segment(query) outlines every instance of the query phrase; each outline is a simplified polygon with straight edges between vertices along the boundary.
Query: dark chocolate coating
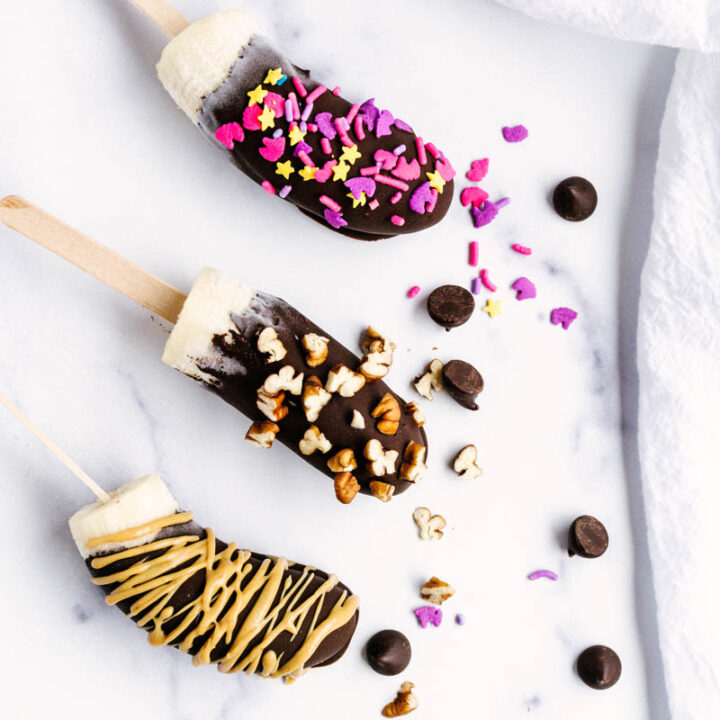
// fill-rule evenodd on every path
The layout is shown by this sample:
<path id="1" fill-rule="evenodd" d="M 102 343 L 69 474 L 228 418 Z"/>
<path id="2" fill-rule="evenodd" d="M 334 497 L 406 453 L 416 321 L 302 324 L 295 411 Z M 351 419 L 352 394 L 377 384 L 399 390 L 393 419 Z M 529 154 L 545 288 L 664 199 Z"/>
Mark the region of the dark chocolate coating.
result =
<path id="1" fill-rule="evenodd" d="M 619 656 L 610 648 L 602 645 L 597 645 L 588 648 L 579 655 L 577 662 L 577 670 L 578 674 L 585 684 L 594 689 L 601 690 L 609 688 L 616 684 L 621 676 L 622 668 Z"/>
<path id="2" fill-rule="evenodd" d="M 404 671 L 410 663 L 412 654 L 410 642 L 405 635 L 395 630 L 383 630 L 372 636 L 366 646 L 366 652 L 367 660 L 372 669 L 380 674 L 388 676 L 394 676 Z"/>
<path id="3" fill-rule="evenodd" d="M 433 290 L 427 301 L 427 307 L 429 315 L 435 322 L 448 330 L 461 325 L 469 320 L 475 308 L 475 302 L 472 294 L 466 289 L 456 285 L 444 285 Z"/>
<path id="4" fill-rule="evenodd" d="M 268 180 L 278 191 L 286 184 L 292 185 L 292 190 L 286 199 L 316 218 L 326 227 L 333 229 L 324 218 L 325 207 L 318 200 L 325 194 L 342 206 L 343 217 L 349 224 L 338 231 L 352 238 L 371 240 L 419 231 L 434 225 L 444 217 L 452 201 L 454 187 L 452 179 L 446 183 L 432 212 L 418 213 L 411 210 L 408 203 L 413 191 L 427 180 L 426 173 L 436 170 L 436 162 L 429 153 L 418 180 L 407 181 L 410 186 L 398 203 L 392 205 L 389 200 L 397 192 L 395 188 L 378 183 L 374 197 L 381 203 L 376 210 L 371 210 L 368 204 L 354 208 L 348 196 L 349 190 L 342 181 L 304 181 L 297 173 L 303 166 L 288 143 L 280 161 L 291 160 L 297 171 L 287 181 L 275 172 L 276 163 L 268 161 L 259 154 L 263 138 L 271 138 L 273 130 L 281 128 L 288 134 L 289 123 L 284 118 L 276 118 L 275 127 L 265 132 L 245 129 L 245 141 L 235 143 L 233 150 L 227 149 L 215 139 L 215 132 L 223 124 L 235 122 L 243 125 L 243 112 L 248 104 L 247 92 L 262 83 L 269 69 L 280 67 L 289 78 L 281 85 L 267 85 L 263 87 L 286 98 L 295 90 L 291 77 L 298 75 L 309 93 L 321 84 L 311 78 L 308 71 L 298 68 L 271 46 L 265 37 L 255 35 L 244 49 L 226 81 L 204 100 L 198 119 L 200 127 L 213 144 L 228 155 L 234 164 L 258 184 Z M 399 129 L 393 125 L 390 134 L 379 137 L 365 127 L 365 139 L 357 142 L 357 147 L 362 156 L 351 168 L 347 179 L 359 176 L 361 167 L 375 164 L 373 157 L 377 150 L 391 151 L 403 144 L 408 147 L 403 155 L 408 163 L 417 157 L 414 133 Z M 328 90 L 315 101 L 310 123 L 317 114 L 329 112 L 334 117 L 346 117 L 352 104 Z M 303 141 L 312 147 L 310 157 L 319 168 L 332 158 L 339 159 L 343 146 L 339 136 L 331 141 L 333 156 L 325 155 L 321 148 L 322 134 L 308 132 Z M 405 224 L 399 227 L 390 221 L 393 215 L 403 216 Z"/>
<path id="5" fill-rule="evenodd" d="M 478 410 L 476 399 L 477 395 L 482 392 L 484 385 L 482 375 L 470 364 L 461 360 L 452 360 L 443 366 L 443 377 L 445 388 L 453 398 L 461 405 L 471 410 Z"/>
<path id="6" fill-rule="evenodd" d="M 584 515 L 575 519 L 569 529 L 568 552 L 571 557 L 575 555 L 585 558 L 596 558 L 602 556 L 608 548 L 609 540 L 606 528 L 598 519 L 588 515 Z"/>
<path id="7" fill-rule="evenodd" d="M 340 659 L 347 649 L 358 622 L 359 610 L 349 622 L 326 637 L 321 643 L 306 664 L 307 668 L 326 666 Z M 303 644 L 312 623 L 315 609 L 306 616 L 297 634 L 293 636 L 286 632 L 280 634 L 267 648 L 288 659 Z M 199 571 L 188 579 L 172 597 L 170 605 L 178 610 L 201 596 L 205 582 L 205 571 Z M 186 535 L 196 535 L 203 539 L 206 535 L 205 530 L 192 520 L 191 522 L 166 528 L 157 535 L 156 539 Z M 324 596 L 318 618 L 318 624 L 325 619 L 344 591 L 351 594 L 345 585 L 339 583 Z M 92 557 L 86 560 L 86 565 L 92 577 L 103 577 L 133 566 L 137 558 L 120 560 L 102 569 L 92 568 Z M 329 575 L 313 568 L 314 576 L 299 597 L 299 603 L 311 596 Z M 254 569 L 246 576 L 243 587 L 250 582 L 261 565 L 269 556 L 253 552 L 248 562 Z M 235 633 L 229 642 L 222 638 L 211 655 L 211 662 L 220 661 L 232 643 Z M 169 633 L 183 621 L 183 614 L 162 623 L 163 632 Z M 283 576 L 298 579 L 305 566 L 292 563 Z M 124 614 L 129 615 L 131 606 L 138 596 L 134 596 L 116 604 Z M 194 623 L 181 633 L 171 645 L 176 648 L 198 623 Z M 196 639 L 189 654 L 195 656 L 207 638 L 207 634 Z M 237 624 L 238 629 L 253 607 L 252 600 L 239 616 Z M 101 585 L 103 591 L 108 595 L 116 588 L 117 584 Z M 227 548 L 227 544 L 216 538 L 216 551 L 220 552 Z M 143 556 L 151 559 L 160 555 L 163 551 L 156 551 Z M 282 591 L 283 584 L 278 594 L 278 599 Z"/>
<path id="8" fill-rule="evenodd" d="M 574 176 L 567 178 L 558 184 L 553 194 L 553 205 L 558 215 L 569 221 L 576 222 L 587 220 L 594 212 L 598 201 L 597 191 L 591 182 L 581 177 Z"/>
<path id="9" fill-rule="evenodd" d="M 241 317 L 231 316 L 236 328 L 227 335 L 214 337 L 214 345 L 219 357 L 198 364 L 201 369 L 217 379 L 218 385 L 209 387 L 223 399 L 253 420 L 267 419 L 256 406 L 257 392 L 269 375 L 291 364 L 297 373 L 304 373 L 306 379 L 314 374 L 324 385 L 329 371 L 336 365 L 343 364 L 356 372 L 361 362 L 357 356 L 283 300 L 263 293 L 257 293 L 250 308 Z M 411 440 L 427 448 L 426 433 L 405 410 L 406 402 L 380 380 L 366 383 L 351 399 L 335 394 L 314 423 L 309 422 L 302 407 L 301 397 L 286 394 L 285 403 L 289 408 L 288 416 L 278 422 L 280 429 L 277 439 L 321 472 L 333 479 L 335 474 L 327 466 L 327 460 L 343 448 L 351 448 L 354 452 L 359 467 L 353 472 L 364 494 L 371 494 L 369 483 L 376 480 L 394 485 L 396 496 L 414 484 L 400 479 L 399 473 L 405 448 Z M 367 471 L 363 454 L 365 444 L 371 439 L 378 439 L 385 449 L 399 452 L 394 474 L 377 477 Z M 401 406 L 401 417 L 397 433 L 391 437 L 380 433 L 371 414 L 385 393 L 391 393 Z M 269 364 L 257 349 L 257 337 L 264 327 L 273 326 L 288 353 L 282 360 Z M 311 369 L 306 363 L 306 353 L 301 344 L 303 335 L 313 333 L 329 338 L 328 357 L 322 365 Z M 311 424 L 315 424 L 332 444 L 332 449 L 326 454 L 316 452 L 308 457 L 300 453 L 298 444 Z M 353 428 L 348 424 L 355 408 L 363 415 L 366 427 L 362 430 Z"/>

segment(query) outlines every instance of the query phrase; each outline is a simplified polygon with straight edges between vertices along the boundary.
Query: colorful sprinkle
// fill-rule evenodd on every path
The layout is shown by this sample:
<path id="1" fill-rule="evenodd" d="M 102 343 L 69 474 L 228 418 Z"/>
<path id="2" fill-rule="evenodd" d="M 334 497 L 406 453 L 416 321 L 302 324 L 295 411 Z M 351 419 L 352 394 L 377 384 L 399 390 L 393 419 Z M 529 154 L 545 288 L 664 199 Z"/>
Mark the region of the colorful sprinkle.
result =
<path id="1" fill-rule="evenodd" d="M 344 162 L 340 162 L 332 168 L 334 182 L 335 181 L 346 181 L 348 173 L 350 169 L 350 165 Z"/>
<path id="2" fill-rule="evenodd" d="M 487 269 L 483 268 L 480 272 L 479 276 L 481 281 L 485 288 L 492 292 L 496 292 L 497 287 L 489 278 Z"/>
<path id="3" fill-rule="evenodd" d="M 397 215 L 393 215 L 392 217 L 391 215 L 391 222 L 395 225 L 399 227 L 402 227 L 405 223 L 405 219 L 402 217 Z"/>
<path id="4" fill-rule="evenodd" d="M 336 213 L 341 213 L 342 209 L 340 205 L 334 200 L 326 195 L 319 196 L 319 202 L 326 206 L 331 210 Z"/>
<path id="5" fill-rule="evenodd" d="M 398 164 L 398 157 L 393 153 L 383 149 L 379 149 L 374 153 L 373 157 L 376 162 L 380 164 L 381 168 L 385 170 L 392 170 Z"/>
<path id="6" fill-rule="evenodd" d="M 402 144 L 394 148 L 392 152 L 397 156 L 401 155 L 406 152 L 407 148 L 405 144 Z"/>
<path id="7" fill-rule="evenodd" d="M 360 108 L 360 103 L 354 103 L 351 107 L 346 117 L 346 122 L 347 120 L 348 125 L 351 125 L 356 117 Z"/>
<path id="8" fill-rule="evenodd" d="M 501 209 L 511 203 L 511 199 L 506 197 L 501 199 L 497 201 L 496 202 L 495 204 L 498 209 Z"/>
<path id="9" fill-rule="evenodd" d="M 478 187 L 467 187 L 462 190 L 460 197 L 461 203 L 465 208 L 471 205 L 476 208 L 481 206 L 485 202 L 487 201 L 489 196 L 487 192 Z"/>
<path id="10" fill-rule="evenodd" d="M 436 161 L 442 156 L 440 152 L 433 143 L 426 143 L 425 147 L 427 150 Z"/>
<path id="11" fill-rule="evenodd" d="M 248 105 L 251 106 L 262 103 L 265 97 L 269 91 L 264 89 L 261 84 L 252 90 L 247 92 L 247 96 L 249 97 L 249 101 Z"/>
<path id="12" fill-rule="evenodd" d="M 276 193 L 275 189 L 271 183 L 267 180 L 266 180 L 262 182 L 261 186 L 268 194 L 273 195 Z"/>
<path id="13" fill-rule="evenodd" d="M 379 115 L 375 125 L 376 138 L 378 138 L 389 135 L 393 132 L 391 129 L 394 122 L 394 117 L 390 111 L 386 110 L 382 110 Z"/>
<path id="14" fill-rule="evenodd" d="M 215 138 L 230 150 L 234 150 L 234 141 L 243 142 L 244 138 L 244 132 L 242 127 L 236 122 L 232 122 L 220 126 L 215 133 Z"/>
<path id="15" fill-rule="evenodd" d="M 259 148 L 259 153 L 263 158 L 269 162 L 274 162 L 278 161 L 285 151 L 286 141 L 284 137 L 278 138 L 273 138 L 263 137 L 262 142 L 264 147 Z"/>
<path id="16" fill-rule="evenodd" d="M 364 125 L 361 117 L 356 117 L 354 123 L 354 130 L 357 137 L 360 142 L 365 139 Z"/>
<path id="17" fill-rule="evenodd" d="M 316 169 L 314 176 L 314 178 L 317 182 L 322 183 L 326 182 L 332 174 L 334 166 L 338 164 L 336 160 L 332 160 L 325 163 L 322 169 Z"/>
<path id="18" fill-rule="evenodd" d="M 324 135 L 324 137 L 331 141 L 337 137 L 337 132 L 333 123 L 332 114 L 329 112 L 324 112 L 316 115 L 315 119 L 319 132 Z"/>
<path id="19" fill-rule="evenodd" d="M 436 170 L 440 175 L 445 182 L 449 182 L 455 178 L 456 174 L 455 170 L 450 162 L 447 158 L 443 158 L 436 162 Z"/>
<path id="20" fill-rule="evenodd" d="M 420 137 L 416 137 L 416 145 L 418 160 L 421 166 L 424 166 L 427 162 L 427 156 L 423 139 Z"/>
<path id="21" fill-rule="evenodd" d="M 277 128 L 273 133 L 272 137 L 276 139 L 283 136 L 284 132 L 282 128 Z"/>
<path id="22" fill-rule="evenodd" d="M 291 191 L 293 186 L 289 185 L 285 185 L 278 193 L 279 197 L 283 198 L 283 199 L 287 197 Z"/>
<path id="23" fill-rule="evenodd" d="M 410 133 L 414 132 L 412 127 L 407 123 L 400 119 L 396 118 L 394 122 L 395 127 L 402 131 Z"/>
<path id="24" fill-rule="evenodd" d="M 290 160 L 287 160 L 281 163 L 277 161 L 276 168 L 276 174 L 280 175 L 288 180 L 291 174 L 295 172 L 295 169 Z"/>
<path id="25" fill-rule="evenodd" d="M 270 107 L 278 118 L 282 117 L 284 115 L 286 102 L 283 96 L 273 92 L 269 92 L 265 98 L 264 103 L 264 107 Z"/>
<path id="26" fill-rule="evenodd" d="M 258 117 L 258 121 L 260 122 L 261 126 L 261 130 L 264 131 L 275 126 L 275 113 L 270 106 L 264 106 L 263 110 Z"/>
<path id="27" fill-rule="evenodd" d="M 356 143 L 351 146 L 344 147 L 340 157 L 341 162 L 345 161 L 352 165 L 359 159 L 362 157 L 362 154 L 358 151 Z"/>
<path id="28" fill-rule="evenodd" d="M 360 174 L 363 176 L 373 176 L 379 173 L 381 168 L 378 164 L 373 166 L 368 166 L 360 169 Z"/>
<path id="29" fill-rule="evenodd" d="M 327 87 L 324 85 L 320 85 L 311 92 L 306 98 L 306 102 L 311 105 L 322 95 L 327 91 Z"/>
<path id="30" fill-rule="evenodd" d="M 465 619 L 463 615 L 461 614 L 456 614 L 455 619 L 456 624 L 459 626 L 464 626 L 465 624 Z"/>
<path id="31" fill-rule="evenodd" d="M 323 137 L 321 140 L 321 147 L 323 151 L 326 155 L 331 155 L 332 153 L 332 148 L 330 142 L 327 137 Z"/>
<path id="32" fill-rule="evenodd" d="M 277 82 L 277 86 L 281 86 L 286 82 L 288 78 L 287 75 L 283 75 L 281 79 Z"/>
<path id="33" fill-rule="evenodd" d="M 429 173 L 425 173 L 429 181 L 430 187 L 436 190 L 441 194 L 446 183 L 446 182 L 438 170 L 433 171 L 435 172 Z"/>
<path id="34" fill-rule="evenodd" d="M 514 291 L 516 291 L 516 299 L 519 301 L 536 298 L 537 294 L 535 285 L 526 277 L 520 277 L 511 286 Z"/>
<path id="35" fill-rule="evenodd" d="M 511 246 L 512 250 L 520 254 L 525 255 L 531 255 L 533 250 L 529 247 L 521 245 L 516 243 Z"/>
<path id="36" fill-rule="evenodd" d="M 267 73 L 263 82 L 267 84 L 277 85 L 281 78 L 283 77 L 283 73 L 281 68 L 274 69 L 269 69 Z"/>
<path id="37" fill-rule="evenodd" d="M 425 182 L 416 188 L 410 198 L 409 203 L 410 209 L 419 214 L 424 214 L 426 211 L 431 212 L 435 205 L 436 198 L 433 194 L 429 182 Z"/>
<path id="38" fill-rule="evenodd" d="M 558 581 L 559 577 L 556 573 L 550 570 L 542 569 L 531 573 L 527 576 L 529 580 L 534 581 L 539 579 L 544 578 L 554 581 Z"/>
<path id="39" fill-rule="evenodd" d="M 340 86 L 336 86 L 332 91 L 333 95 L 338 96 L 339 96 L 341 92 L 341 88 Z"/>
<path id="40" fill-rule="evenodd" d="M 373 199 L 369 204 L 369 208 L 372 210 L 378 209 L 376 208 L 379 207 L 379 202 L 377 199 Z"/>
<path id="41" fill-rule="evenodd" d="M 577 312 L 570 308 L 564 307 L 561 307 L 551 310 L 551 322 L 553 325 L 557 325 L 561 324 L 564 330 L 568 329 L 578 316 Z"/>
<path id="42" fill-rule="evenodd" d="M 390 199 L 390 203 L 393 204 L 397 204 L 400 200 L 402 197 L 402 193 L 399 191 L 393 195 Z"/>
<path id="43" fill-rule="evenodd" d="M 292 146 L 296 145 L 304 140 L 306 134 L 297 124 L 293 124 L 288 135 L 291 145 Z"/>
<path id="44" fill-rule="evenodd" d="M 479 208 L 471 207 L 471 212 L 473 219 L 474 228 L 480 228 L 489 224 L 497 217 L 499 210 L 495 204 L 488 200 Z"/>
<path id="45" fill-rule="evenodd" d="M 378 174 L 374 176 L 376 181 L 380 183 L 394 188 L 403 192 L 409 191 L 409 186 L 404 182 L 392 177 L 384 175 Z M 424 185 L 429 185 L 429 183 L 425 183 Z"/>
<path id="46" fill-rule="evenodd" d="M 442 621 L 443 614 L 441 608 L 430 606 L 423 606 L 413 611 L 416 616 L 422 629 L 425 629 L 430 623 L 436 627 L 439 627 Z"/>
<path id="47" fill-rule="evenodd" d="M 298 173 L 306 182 L 314 179 L 317 171 L 317 168 L 313 166 L 304 166 Z"/>
<path id="48" fill-rule="evenodd" d="M 505 140 L 510 143 L 516 143 L 525 140 L 528 136 L 528 131 L 526 127 L 522 125 L 515 126 L 506 126 L 502 128 L 502 134 Z"/>
<path id="49" fill-rule="evenodd" d="M 293 118 L 296 120 L 300 119 L 300 111 L 297 96 L 294 92 L 290 92 L 288 97 L 289 97 L 291 103 L 293 114 Z"/>
<path id="50" fill-rule="evenodd" d="M 479 182 L 483 180 L 487 174 L 489 169 L 489 160 L 487 157 L 482 159 L 474 160 L 471 164 L 471 169 L 466 174 L 467 179 L 473 182 Z"/>
<path id="51" fill-rule="evenodd" d="M 312 103 L 307 103 L 304 108 L 301 115 L 301 120 L 305 122 L 309 119 L 313 111 L 314 107 Z"/>
<path id="52" fill-rule="evenodd" d="M 259 115 L 262 113 L 262 109 L 260 105 L 247 106 L 243 112 L 243 126 L 246 130 L 253 131 L 257 131 L 261 129 L 261 125 L 258 119 Z"/>
<path id="53" fill-rule="evenodd" d="M 479 295 L 481 291 L 481 282 L 479 277 L 475 277 L 472 281 L 471 289 L 473 294 L 475 295 Z"/>
<path id="54" fill-rule="evenodd" d="M 294 76 L 292 79 L 294 85 L 299 95 L 304 98 L 308 95 L 307 91 L 302 82 L 298 76 Z"/>
<path id="55" fill-rule="evenodd" d="M 402 180 L 411 181 L 418 179 L 421 173 L 420 164 L 415 158 L 409 164 L 405 158 L 401 156 L 396 167 L 390 172 L 395 176 Z"/>
<path id="56" fill-rule="evenodd" d="M 420 286 L 415 285 L 409 289 L 407 293 L 407 297 L 411 299 L 415 298 L 419 293 L 421 289 Z"/>
<path id="57" fill-rule="evenodd" d="M 364 192 L 368 197 L 374 197 L 376 190 L 376 182 L 370 177 L 364 177 L 355 177 L 345 181 L 344 185 L 348 188 L 355 199 L 360 199 Z"/>
<path id="58" fill-rule="evenodd" d="M 335 229 L 339 229 L 347 225 L 347 221 L 343 218 L 341 213 L 329 209 L 325 209 L 324 214 L 325 218 L 330 225 Z"/>
<path id="59" fill-rule="evenodd" d="M 477 241 L 473 241 L 469 243 L 469 264 L 474 267 L 478 266 L 479 260 L 479 246 Z"/>
<path id="60" fill-rule="evenodd" d="M 502 314 L 501 309 L 501 301 L 495 301 L 488 299 L 485 306 L 481 309 L 491 318 L 494 318 Z"/>
<path id="61" fill-rule="evenodd" d="M 318 129 L 317 125 L 314 123 L 307 123 L 307 130 L 312 133 L 317 133 Z"/>

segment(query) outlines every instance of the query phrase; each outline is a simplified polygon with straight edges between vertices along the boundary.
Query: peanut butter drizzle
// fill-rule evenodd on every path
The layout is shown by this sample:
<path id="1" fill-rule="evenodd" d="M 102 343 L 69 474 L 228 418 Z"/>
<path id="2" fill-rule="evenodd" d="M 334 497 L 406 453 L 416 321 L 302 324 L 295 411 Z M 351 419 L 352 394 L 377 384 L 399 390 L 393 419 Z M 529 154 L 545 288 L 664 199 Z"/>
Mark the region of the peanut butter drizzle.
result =
<path id="1" fill-rule="evenodd" d="M 176 513 L 176 514 L 157 519 L 136 527 L 115 533 L 90 539 L 86 544 L 87 549 L 91 549 L 110 543 L 115 544 L 134 541 L 145 536 L 152 536 L 164 528 L 174 525 L 186 523 L 192 520 L 192 513 Z"/>
<path id="2" fill-rule="evenodd" d="M 358 599 L 344 591 L 323 622 L 318 622 L 325 595 L 337 585 L 338 579 L 332 574 L 307 598 L 301 601 L 302 595 L 316 574 L 306 566 L 297 580 L 283 576 L 288 567 L 286 558 L 265 559 L 245 587 L 241 588 L 243 581 L 254 569 L 248 562 L 250 551 L 240 550 L 234 542 L 217 554 L 214 532 L 207 528 L 205 538 L 189 535 L 167 538 L 90 560 L 93 569 L 101 569 L 122 559 L 138 557 L 137 562 L 127 569 L 92 580 L 97 585 L 119 584 L 105 599 L 111 605 L 136 597 L 128 613 L 141 628 L 150 628 L 149 641 L 153 646 L 174 644 L 178 637 L 192 627 L 177 648 L 188 654 L 199 637 L 209 634 L 192 660 L 194 665 L 216 663 L 221 673 L 258 672 L 265 677 L 298 677 L 304 673 L 306 664 L 327 636 L 351 620 L 358 607 Z M 307 634 L 301 646 L 287 659 L 267 649 L 279 635 L 288 631 L 294 638 L 313 608 L 315 608 Z M 205 570 L 205 585 L 199 597 L 178 609 L 169 605 L 171 598 L 186 581 L 201 570 Z M 221 641 L 231 643 L 223 657 L 211 661 L 211 655 Z M 162 528 L 179 523 L 175 518 L 193 516 L 186 513 L 159 519 Z M 170 620 L 182 618 L 175 630 L 166 632 L 162 625 Z M 106 536 L 92 540 L 97 545 L 109 542 Z M 249 612 L 238 628 L 238 617 L 249 608 Z M 147 554 L 163 551 L 157 558 L 147 559 Z"/>

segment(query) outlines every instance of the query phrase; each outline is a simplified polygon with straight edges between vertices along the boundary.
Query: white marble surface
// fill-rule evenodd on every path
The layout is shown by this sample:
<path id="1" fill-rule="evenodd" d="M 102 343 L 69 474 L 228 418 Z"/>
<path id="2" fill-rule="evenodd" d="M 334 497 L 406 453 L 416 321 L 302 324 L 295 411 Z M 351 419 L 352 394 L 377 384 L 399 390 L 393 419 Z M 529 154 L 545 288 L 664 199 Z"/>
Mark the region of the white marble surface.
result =
<path id="1" fill-rule="evenodd" d="M 2 194 L 20 193 L 182 289 L 205 263 L 221 267 L 294 303 L 349 346 L 369 321 L 393 335 L 400 347 L 390 381 L 411 396 L 408 381 L 432 356 L 466 358 L 481 368 L 487 382 L 479 413 L 469 414 L 443 396 L 425 405 L 431 446 L 431 472 L 424 483 L 385 506 L 363 497 L 348 508 L 336 504 L 329 483 L 282 448 L 261 452 L 242 440 L 247 424 L 235 411 L 159 362 L 166 332 L 146 312 L 10 231 L 0 228 L 0 386 L 108 489 L 151 470 L 161 472 L 181 502 L 226 539 L 337 571 L 362 598 L 361 624 L 346 658 L 331 668 L 314 672 L 293 686 L 192 668 L 189 659 L 170 649 L 156 649 L 92 587 L 66 527 L 67 516 L 90 499 L 87 492 L 9 417 L 0 415 L 0 486 L 3 500 L 1 616 L 6 619 L 0 688 L 7 717 L 207 719 L 376 717 L 404 678 L 415 682 L 421 706 L 414 717 L 666 719 L 638 482 L 635 440 L 634 341 L 638 275 L 647 240 L 657 130 L 674 53 L 586 36 L 533 21 L 481 0 L 372 0 L 352 7 L 324 0 L 245 3 L 293 59 L 360 101 L 372 95 L 437 142 L 462 172 L 473 157 L 492 157 L 486 190 L 513 200 L 493 225 L 475 232 L 458 201 L 443 224 L 423 234 L 364 246 L 335 236 L 260 191 L 213 152 L 163 92 L 152 71 L 164 37 L 122 0 L 39 1 L 2 8 L 0 30 Z M 470 239 L 481 241 L 481 259 L 499 285 L 504 315 L 492 321 L 479 311 L 465 327 L 447 334 L 432 324 L 422 306 L 428 291 L 441 282 L 470 282 L 465 250 Z M 400 678 L 380 678 L 360 658 L 365 639 L 384 626 L 403 630 L 414 644 L 414 661 Z M 565 223 L 552 213 L 546 198 L 556 182 L 569 174 L 585 174 L 595 182 L 601 198 L 597 214 L 582 226 Z M 584 647 L 598 642 L 613 646 L 624 660 L 624 678 L 608 693 L 591 692 L 573 674 L 573 660 Z M 612 548 L 600 561 L 568 560 L 562 539 L 571 518 L 586 512 L 598 515 L 609 527 Z M 420 631 L 412 615 L 419 583 L 436 573 L 458 587 L 441 628 Z M 418 541 L 410 514 L 421 503 L 449 519 L 447 537 L 434 545 Z M 486 476 L 475 482 L 459 481 L 446 464 L 465 442 L 477 443 Z M 529 303 L 516 303 L 507 287 L 521 273 L 535 280 L 540 296 Z M 568 333 L 548 323 L 548 312 L 559 303 L 576 307 L 581 317 Z M 189 19 L 233 5 L 232 0 L 177 0 Z M 530 127 L 530 139 L 517 147 L 503 142 L 500 127 L 520 122 Z M 543 566 L 560 572 L 558 583 L 526 581 L 525 574 Z M 524 259 L 507 249 L 513 241 L 533 246 L 535 255 Z M 424 290 L 414 302 L 403 294 L 415 282 Z M 465 628 L 451 622 L 455 611 L 467 616 Z"/>

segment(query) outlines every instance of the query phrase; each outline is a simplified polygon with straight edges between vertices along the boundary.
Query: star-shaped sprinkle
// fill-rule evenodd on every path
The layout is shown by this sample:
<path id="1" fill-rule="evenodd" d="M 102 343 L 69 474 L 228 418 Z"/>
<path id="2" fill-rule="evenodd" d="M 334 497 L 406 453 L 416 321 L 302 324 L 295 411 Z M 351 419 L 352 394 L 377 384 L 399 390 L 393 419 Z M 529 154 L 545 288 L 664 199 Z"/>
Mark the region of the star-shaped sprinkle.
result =
<path id="1" fill-rule="evenodd" d="M 333 167 L 333 180 L 336 181 L 340 180 L 344 182 L 347 178 L 347 175 L 350 169 L 350 165 L 344 162 L 341 162 Z"/>
<path id="2" fill-rule="evenodd" d="M 490 318 L 494 318 L 497 316 L 502 314 L 501 309 L 502 301 L 495 301 L 488 299 L 485 306 L 481 309 L 487 313 Z"/>
<path id="3" fill-rule="evenodd" d="M 265 97 L 268 93 L 268 91 L 262 88 L 262 85 L 258 85 L 255 89 L 247 92 L 247 94 L 250 99 L 248 106 L 251 107 L 256 104 L 262 103 Z"/>
<path id="4" fill-rule="evenodd" d="M 299 171 L 299 175 L 306 181 L 314 179 L 317 168 L 313 166 L 306 166 L 301 170 Z"/>
<path id="5" fill-rule="evenodd" d="M 286 160 L 285 162 L 277 162 L 276 167 L 276 174 L 280 175 L 287 180 L 294 171 L 295 173 L 295 169 L 290 160 Z"/>
<path id="6" fill-rule="evenodd" d="M 288 135 L 292 146 L 293 146 L 304 140 L 306 133 L 301 130 L 299 126 L 295 125 L 291 130 Z"/>
<path id="7" fill-rule="evenodd" d="M 430 187 L 437 190 L 441 194 L 443 191 L 444 185 L 446 184 L 440 173 L 437 170 L 432 173 L 426 173 L 427 177 L 430 182 Z"/>
<path id="8" fill-rule="evenodd" d="M 283 75 L 282 68 L 277 68 L 275 69 L 270 69 L 267 74 L 264 80 L 264 83 L 274 85 L 276 85 Z"/>
<path id="9" fill-rule="evenodd" d="M 365 192 L 363 190 L 359 199 L 356 199 L 352 193 L 352 192 L 347 194 L 347 197 L 351 199 L 353 203 L 353 208 L 357 208 L 359 206 L 365 206 L 367 197 Z"/>
<path id="10" fill-rule="evenodd" d="M 361 153 L 357 150 L 357 144 L 349 147 L 344 145 L 340 160 L 345 161 L 352 165 L 361 157 Z"/>
<path id="11" fill-rule="evenodd" d="M 264 131 L 275 126 L 275 114 L 270 106 L 264 106 L 262 113 L 258 117 L 258 121 L 260 122 L 262 131 Z"/>

